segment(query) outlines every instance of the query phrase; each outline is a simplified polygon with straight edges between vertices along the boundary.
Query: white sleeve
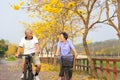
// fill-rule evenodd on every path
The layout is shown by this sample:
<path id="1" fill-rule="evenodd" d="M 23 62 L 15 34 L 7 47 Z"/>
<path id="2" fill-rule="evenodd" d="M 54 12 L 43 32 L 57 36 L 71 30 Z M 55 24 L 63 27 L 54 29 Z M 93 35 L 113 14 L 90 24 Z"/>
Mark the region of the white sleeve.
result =
<path id="1" fill-rule="evenodd" d="M 34 38 L 35 44 L 38 44 L 39 43 L 37 38 L 35 36 Z"/>
<path id="2" fill-rule="evenodd" d="M 19 44 L 19 47 L 23 47 L 24 45 L 24 40 L 22 38 Z"/>

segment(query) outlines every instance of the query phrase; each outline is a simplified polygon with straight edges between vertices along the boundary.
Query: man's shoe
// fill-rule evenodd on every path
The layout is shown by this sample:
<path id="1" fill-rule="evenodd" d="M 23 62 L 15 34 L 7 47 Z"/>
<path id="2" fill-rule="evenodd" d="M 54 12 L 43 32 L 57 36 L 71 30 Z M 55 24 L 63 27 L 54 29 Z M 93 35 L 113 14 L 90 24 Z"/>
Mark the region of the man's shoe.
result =
<path id="1" fill-rule="evenodd" d="M 39 75 L 35 76 L 35 80 L 40 80 L 39 76 L 37 76 Z"/>
<path id="2" fill-rule="evenodd" d="M 23 79 L 24 78 L 24 74 L 22 74 L 20 78 Z"/>

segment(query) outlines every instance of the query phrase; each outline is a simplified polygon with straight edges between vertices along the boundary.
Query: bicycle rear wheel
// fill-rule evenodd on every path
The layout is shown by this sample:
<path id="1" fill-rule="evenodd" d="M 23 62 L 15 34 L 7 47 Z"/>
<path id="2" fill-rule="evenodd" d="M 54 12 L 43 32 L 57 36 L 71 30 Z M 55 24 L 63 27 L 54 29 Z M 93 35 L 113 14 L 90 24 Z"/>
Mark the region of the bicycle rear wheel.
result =
<path id="1" fill-rule="evenodd" d="M 32 72 L 30 70 L 28 73 L 28 80 L 34 80 L 34 76 Z"/>
<path id="2" fill-rule="evenodd" d="M 69 70 L 67 68 L 64 73 L 64 80 L 70 80 L 69 74 Z"/>

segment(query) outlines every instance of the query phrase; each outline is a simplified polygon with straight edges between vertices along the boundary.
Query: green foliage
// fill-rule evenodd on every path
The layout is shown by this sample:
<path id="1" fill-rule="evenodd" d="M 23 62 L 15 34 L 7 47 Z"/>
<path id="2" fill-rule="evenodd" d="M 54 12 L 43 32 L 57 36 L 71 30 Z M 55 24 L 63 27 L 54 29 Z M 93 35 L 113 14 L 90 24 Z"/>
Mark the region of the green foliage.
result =
<path id="1" fill-rule="evenodd" d="M 103 80 L 107 80 L 106 76 L 103 76 Z"/>
<path id="2" fill-rule="evenodd" d="M 7 58 L 6 61 L 15 61 L 17 59 L 13 56 L 11 56 Z"/>
<path id="3" fill-rule="evenodd" d="M 0 57 L 1 57 L 5 54 L 5 50 L 6 52 L 8 48 L 7 41 L 6 41 L 3 39 L 1 39 L 0 42 Z"/>
<path id="4" fill-rule="evenodd" d="M 120 69 L 120 62 L 117 62 L 117 70 Z"/>

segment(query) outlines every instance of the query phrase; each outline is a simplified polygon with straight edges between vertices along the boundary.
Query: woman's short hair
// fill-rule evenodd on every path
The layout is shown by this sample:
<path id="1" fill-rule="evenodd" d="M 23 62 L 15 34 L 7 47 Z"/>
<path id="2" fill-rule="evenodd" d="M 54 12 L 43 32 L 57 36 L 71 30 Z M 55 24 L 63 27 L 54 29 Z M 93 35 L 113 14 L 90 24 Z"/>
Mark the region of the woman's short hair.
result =
<path id="1" fill-rule="evenodd" d="M 68 37 L 68 34 L 66 32 L 62 32 L 59 34 L 63 34 L 64 37 L 67 41 Z"/>

